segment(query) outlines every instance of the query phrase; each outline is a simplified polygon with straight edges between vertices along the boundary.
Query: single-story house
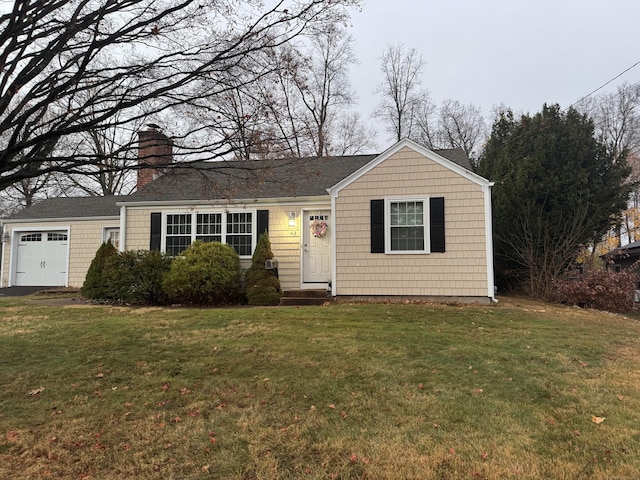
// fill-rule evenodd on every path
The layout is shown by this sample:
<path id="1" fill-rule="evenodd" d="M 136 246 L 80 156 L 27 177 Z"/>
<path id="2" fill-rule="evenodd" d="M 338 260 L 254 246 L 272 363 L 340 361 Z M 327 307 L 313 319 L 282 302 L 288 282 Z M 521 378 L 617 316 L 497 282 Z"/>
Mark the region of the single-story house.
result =
<path id="1" fill-rule="evenodd" d="M 196 240 L 224 242 L 236 248 L 244 265 L 248 267 L 259 233 L 268 231 L 277 264 L 282 290 L 326 288 L 336 297 L 419 297 L 440 300 L 489 302 L 494 296 L 491 203 L 491 182 L 472 172 L 467 156 L 459 149 L 432 151 L 410 140 L 402 140 L 380 154 L 337 157 L 250 161 L 204 162 L 162 169 L 170 156 L 171 142 L 158 130 L 140 133 L 139 157 L 147 168 L 140 173 L 138 191 L 130 196 L 59 198 L 45 200 L 2 221 L 4 250 L 1 266 L 0 286 L 34 285 L 80 287 L 100 243 L 109 240 L 121 250 L 155 249 L 175 256 Z M 165 150 L 156 150 L 163 141 Z"/>
<path id="2" fill-rule="evenodd" d="M 640 259 L 640 241 L 636 241 L 621 247 L 619 247 L 599 257 L 603 260 L 606 270 L 618 272 L 629 269 L 633 266 L 637 264 Z"/>

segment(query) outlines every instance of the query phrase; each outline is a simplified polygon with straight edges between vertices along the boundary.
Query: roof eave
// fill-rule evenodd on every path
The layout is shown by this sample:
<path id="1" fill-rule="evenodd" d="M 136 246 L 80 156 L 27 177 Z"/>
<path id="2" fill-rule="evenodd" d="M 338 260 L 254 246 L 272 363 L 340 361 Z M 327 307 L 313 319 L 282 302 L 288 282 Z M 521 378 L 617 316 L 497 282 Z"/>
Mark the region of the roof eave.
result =
<path id="1" fill-rule="evenodd" d="M 326 195 L 316 195 L 314 196 L 288 197 L 254 198 L 238 199 L 219 199 L 197 200 L 155 200 L 124 202 L 117 202 L 116 205 L 122 207 L 169 207 L 174 206 L 179 207 L 183 206 L 204 205 L 240 205 L 279 204 L 296 204 L 325 203 L 330 201 L 330 197 Z"/>
<path id="2" fill-rule="evenodd" d="M 119 215 L 114 215 L 110 216 L 93 216 L 71 217 L 56 217 L 34 218 L 5 219 L 0 220 L 0 224 L 8 224 L 33 223 L 56 222 L 71 222 L 80 220 L 85 221 L 94 221 L 117 220 L 119 219 Z"/>

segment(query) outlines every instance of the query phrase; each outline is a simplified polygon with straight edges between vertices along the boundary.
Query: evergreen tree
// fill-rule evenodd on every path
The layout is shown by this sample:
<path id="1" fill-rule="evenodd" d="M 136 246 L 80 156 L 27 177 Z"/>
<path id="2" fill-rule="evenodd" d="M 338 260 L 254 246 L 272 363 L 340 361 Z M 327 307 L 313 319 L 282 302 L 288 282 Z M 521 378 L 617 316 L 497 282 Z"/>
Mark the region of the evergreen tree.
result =
<path id="1" fill-rule="evenodd" d="M 499 287 L 509 289 L 525 289 L 536 297 L 551 297 L 554 282 L 575 259 L 580 247 L 602 237 L 625 207 L 630 188 L 626 181 L 630 173 L 624 155 L 614 156 L 594 135 L 594 126 L 590 119 L 571 108 L 564 113 L 558 105 L 544 105 L 542 111 L 533 116 L 523 115 L 518 121 L 509 110 L 501 114 L 494 123 L 491 135 L 480 161 L 478 173 L 495 182 L 493 197 L 494 239 L 497 279 Z"/>
<path id="2" fill-rule="evenodd" d="M 81 291 L 83 296 L 90 299 L 103 299 L 107 298 L 107 289 L 110 287 L 104 275 L 106 262 L 110 258 L 117 255 L 117 251 L 109 240 L 101 245 L 97 251 L 95 256 L 91 263 L 86 275 Z"/>
<path id="3" fill-rule="evenodd" d="M 280 285 L 278 278 L 273 270 L 266 270 L 265 265 L 266 260 L 273 259 L 273 256 L 268 235 L 265 231 L 259 238 L 252 259 L 252 263 L 245 276 L 246 282 L 246 292 L 248 303 L 254 305 L 278 305 L 281 296 Z"/>

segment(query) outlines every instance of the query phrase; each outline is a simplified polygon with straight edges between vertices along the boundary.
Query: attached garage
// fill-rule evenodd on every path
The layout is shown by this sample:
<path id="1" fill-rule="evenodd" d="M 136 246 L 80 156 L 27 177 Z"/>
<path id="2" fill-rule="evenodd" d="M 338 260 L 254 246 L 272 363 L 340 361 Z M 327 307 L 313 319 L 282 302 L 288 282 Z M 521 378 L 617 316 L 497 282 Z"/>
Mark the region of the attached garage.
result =
<path id="1" fill-rule="evenodd" d="M 54 231 L 14 231 L 14 238 L 16 243 L 15 256 L 15 273 L 14 286 L 65 286 L 67 282 L 68 262 L 69 251 L 68 230 L 56 230 Z"/>
<path id="2" fill-rule="evenodd" d="M 0 287 L 23 286 L 67 287 L 78 288 L 82 286 L 87 271 L 100 245 L 107 240 L 111 240 L 114 245 L 119 243 L 121 221 L 126 220 L 120 217 L 120 208 L 116 203 L 125 198 L 116 196 L 102 197 L 93 196 L 76 198 L 68 197 L 49 198 L 4 219 L 0 220 L 0 226 L 3 256 L 0 265 Z"/>

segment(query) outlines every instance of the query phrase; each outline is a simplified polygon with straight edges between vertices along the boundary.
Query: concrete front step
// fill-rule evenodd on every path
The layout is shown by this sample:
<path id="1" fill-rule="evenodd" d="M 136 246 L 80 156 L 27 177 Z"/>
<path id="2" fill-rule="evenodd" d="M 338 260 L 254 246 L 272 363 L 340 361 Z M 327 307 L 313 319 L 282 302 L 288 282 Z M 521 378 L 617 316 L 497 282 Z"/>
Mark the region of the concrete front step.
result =
<path id="1" fill-rule="evenodd" d="M 322 305 L 326 302 L 330 302 L 331 298 L 325 289 L 313 289 L 311 290 L 292 290 L 284 291 L 280 301 L 280 305 Z"/>

